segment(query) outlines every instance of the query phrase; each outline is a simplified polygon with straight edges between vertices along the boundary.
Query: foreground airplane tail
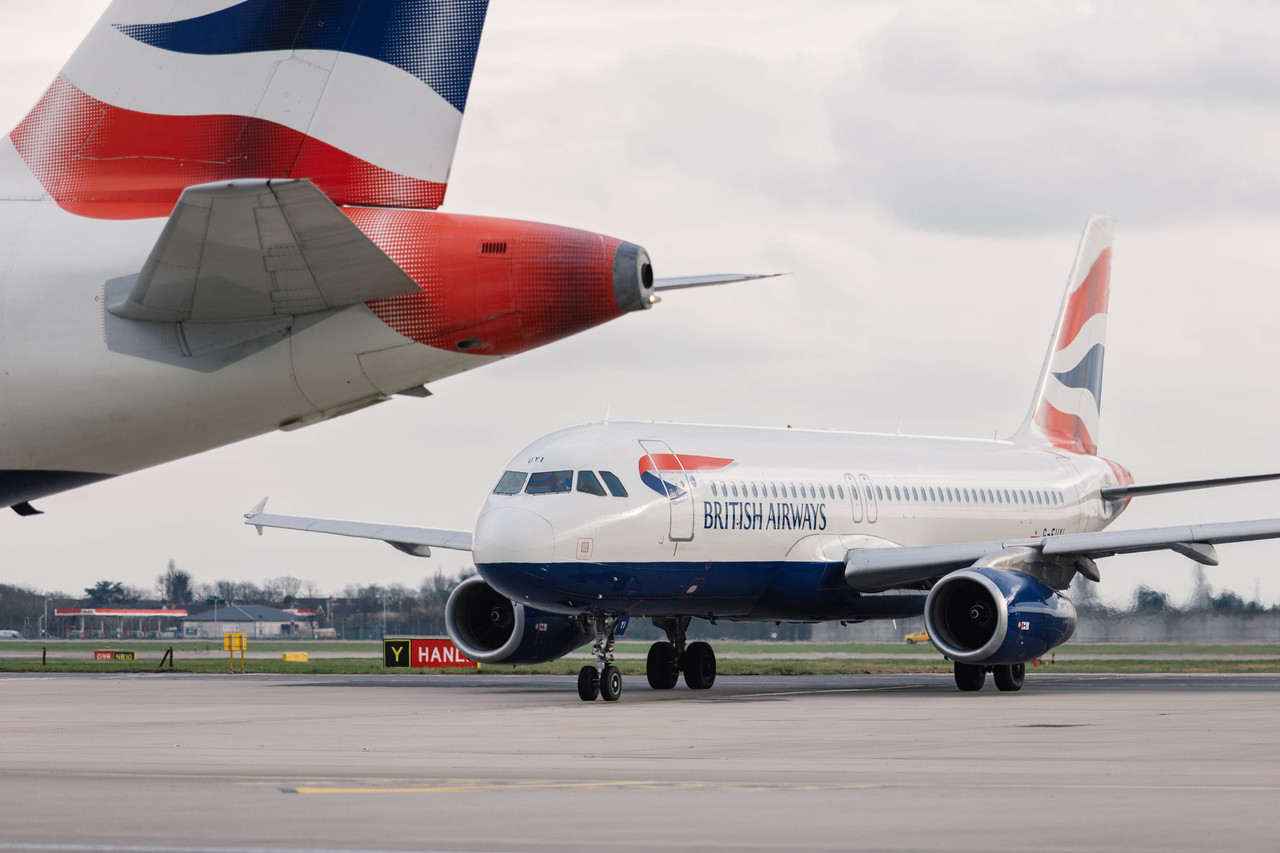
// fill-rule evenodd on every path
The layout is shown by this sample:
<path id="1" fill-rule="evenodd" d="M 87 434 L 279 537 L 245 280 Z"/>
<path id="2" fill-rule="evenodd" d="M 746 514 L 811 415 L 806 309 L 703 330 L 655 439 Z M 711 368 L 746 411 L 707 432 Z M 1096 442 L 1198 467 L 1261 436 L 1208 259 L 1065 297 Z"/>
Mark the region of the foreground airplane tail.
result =
<path id="1" fill-rule="evenodd" d="M 307 178 L 337 204 L 432 208 L 442 204 L 487 8 L 487 0 L 322 0 L 227 0 L 193 4 L 140 0 L 115 0 L 29 115 L 10 134 L 9 141 L 47 193 L 66 211 L 103 220 L 168 216 L 184 188 L 199 184 L 240 179 Z"/>
<path id="2" fill-rule="evenodd" d="M 1099 430 L 1106 325 L 1110 284 L 1110 272 L 1114 223 L 1110 217 L 1094 216 L 1086 225 L 1067 285 L 1066 291 L 1027 419 L 1013 439 L 1020 444 L 1050 444 L 1055 447 L 1077 453 L 1096 455 Z"/>

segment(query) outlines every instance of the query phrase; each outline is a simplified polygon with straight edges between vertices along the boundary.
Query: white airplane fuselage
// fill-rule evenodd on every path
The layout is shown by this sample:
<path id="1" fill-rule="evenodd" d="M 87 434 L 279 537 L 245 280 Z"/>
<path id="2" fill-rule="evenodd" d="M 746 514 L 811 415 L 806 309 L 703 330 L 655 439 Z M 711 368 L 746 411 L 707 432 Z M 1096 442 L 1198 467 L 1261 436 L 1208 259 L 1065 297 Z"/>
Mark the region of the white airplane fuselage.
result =
<path id="1" fill-rule="evenodd" d="M 599 611 L 741 618 L 854 619 L 867 616 L 918 615 L 924 596 L 858 595 L 844 582 L 845 556 L 853 550 L 991 540 L 1014 540 L 1102 530 L 1122 512 L 1125 501 L 1103 501 L 1099 489 L 1132 482 L 1124 468 L 1097 457 L 991 441 L 796 430 L 611 422 L 570 428 L 536 441 L 514 458 L 507 470 L 527 477 L 516 494 L 490 494 L 477 516 L 473 551 L 480 574 L 498 591 L 516 601 L 559 613 Z M 625 487 L 626 497 L 578 491 L 582 472 L 615 474 Z M 562 472 L 570 472 L 571 484 L 566 491 Z"/>
<path id="2" fill-rule="evenodd" d="M 109 280 L 138 272 L 164 227 L 166 219 L 104 221 L 71 215 L 47 199 L 0 202 L 0 398 L 0 471 L 71 472 L 107 476 L 126 473 L 284 427 L 310 423 L 384 399 L 397 392 L 491 362 L 495 356 L 447 351 L 411 342 L 385 324 L 363 304 L 333 310 L 296 325 L 288 337 L 216 370 L 203 371 L 110 350 L 105 339 L 104 287 Z M 376 373 L 366 353 L 390 353 Z"/>

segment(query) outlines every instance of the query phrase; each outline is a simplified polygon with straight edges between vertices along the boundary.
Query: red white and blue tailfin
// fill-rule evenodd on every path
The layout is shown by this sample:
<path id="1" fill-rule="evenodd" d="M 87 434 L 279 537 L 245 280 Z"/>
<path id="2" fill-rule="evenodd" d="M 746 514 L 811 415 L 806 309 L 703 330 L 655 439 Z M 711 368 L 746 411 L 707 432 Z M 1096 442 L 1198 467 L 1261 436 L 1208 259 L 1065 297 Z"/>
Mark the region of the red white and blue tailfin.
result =
<path id="1" fill-rule="evenodd" d="M 48 195 L 66 210 L 88 218 L 125 219 L 168 216 L 183 189 L 196 184 L 242 179 L 309 178 L 335 203 L 433 209 L 442 203 L 489 0 L 197 0 L 115 0 L 36 106 L 7 139 Z"/>
<path id="2" fill-rule="evenodd" d="M 1029 414 L 1013 441 L 1022 444 L 1049 444 L 1060 449 L 1082 454 L 1097 455 L 1105 342 L 1114 223 L 1110 217 L 1094 216 L 1086 225 L 1068 282 L 1065 295 Z"/>

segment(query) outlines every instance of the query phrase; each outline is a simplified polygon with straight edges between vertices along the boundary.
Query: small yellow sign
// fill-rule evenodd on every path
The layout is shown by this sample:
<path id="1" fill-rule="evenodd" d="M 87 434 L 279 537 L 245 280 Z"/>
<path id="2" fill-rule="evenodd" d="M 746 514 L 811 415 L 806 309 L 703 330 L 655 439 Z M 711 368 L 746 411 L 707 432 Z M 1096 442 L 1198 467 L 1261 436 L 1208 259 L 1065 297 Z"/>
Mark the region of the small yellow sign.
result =
<path id="1" fill-rule="evenodd" d="M 285 662 L 308 662 L 309 658 L 307 652 L 287 652 L 282 654 L 282 660 Z"/>
<path id="2" fill-rule="evenodd" d="M 246 634 L 242 633 L 226 633 L 224 636 L 224 643 L 223 650 L 228 651 L 229 655 L 229 671 L 234 671 L 234 664 L 235 652 L 240 652 L 240 671 L 245 672 L 244 660 L 244 656 L 247 645 Z"/>

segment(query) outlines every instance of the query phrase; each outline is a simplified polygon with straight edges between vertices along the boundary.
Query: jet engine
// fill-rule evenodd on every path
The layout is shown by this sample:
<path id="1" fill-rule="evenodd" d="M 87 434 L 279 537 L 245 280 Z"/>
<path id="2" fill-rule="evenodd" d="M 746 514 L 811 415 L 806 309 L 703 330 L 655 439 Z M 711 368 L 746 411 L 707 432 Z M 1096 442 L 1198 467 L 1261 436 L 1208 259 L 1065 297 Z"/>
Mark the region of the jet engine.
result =
<path id="1" fill-rule="evenodd" d="M 934 585 L 926 600 L 924 616 L 930 640 L 947 658 L 960 663 L 987 665 L 1024 663 L 1039 657 L 1069 639 L 1076 627 L 1076 611 L 1071 601 L 1037 578 L 1019 572 L 985 567 L 963 569 L 948 574 Z"/>
<path id="2" fill-rule="evenodd" d="M 447 632 L 454 643 L 469 659 L 483 663 L 524 664 L 541 663 L 559 658 L 592 640 L 592 636 L 584 631 L 575 616 L 547 612 L 511 601 L 488 585 L 480 576 L 464 580 L 453 592 L 446 603 L 445 614 Z"/>

